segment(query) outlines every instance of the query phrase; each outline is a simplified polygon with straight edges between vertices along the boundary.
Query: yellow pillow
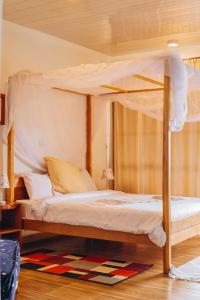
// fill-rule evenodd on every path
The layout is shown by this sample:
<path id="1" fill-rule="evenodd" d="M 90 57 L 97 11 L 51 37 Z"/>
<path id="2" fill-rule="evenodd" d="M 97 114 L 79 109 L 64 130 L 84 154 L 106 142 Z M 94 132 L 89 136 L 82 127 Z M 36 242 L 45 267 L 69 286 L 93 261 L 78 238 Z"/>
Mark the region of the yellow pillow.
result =
<path id="1" fill-rule="evenodd" d="M 47 164 L 48 171 L 54 190 L 59 192 L 62 193 L 76 193 L 83 192 L 87 191 L 87 187 L 83 179 L 82 173 L 80 169 L 71 164 L 67 162 L 53 157 L 48 156 L 44 158 Z"/>

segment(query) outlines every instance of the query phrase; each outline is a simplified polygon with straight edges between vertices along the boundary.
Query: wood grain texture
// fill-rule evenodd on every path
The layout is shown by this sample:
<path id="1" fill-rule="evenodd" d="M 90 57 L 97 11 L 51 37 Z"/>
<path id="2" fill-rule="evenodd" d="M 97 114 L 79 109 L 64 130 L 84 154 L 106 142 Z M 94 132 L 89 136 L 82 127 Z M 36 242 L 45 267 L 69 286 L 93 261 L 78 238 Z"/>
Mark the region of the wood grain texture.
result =
<path id="1" fill-rule="evenodd" d="M 52 89 L 60 91 L 67 92 L 74 94 L 87 96 L 87 94 L 75 91 L 62 88 L 54 87 Z"/>
<path id="2" fill-rule="evenodd" d="M 56 223 L 52 223 L 35 220 L 32 220 L 24 219 L 22 225 L 24 230 L 32 230 L 42 232 L 67 235 L 73 236 L 90 238 L 106 240 L 133 243 L 138 244 L 136 243 L 151 245 L 152 243 L 149 239 L 147 235 L 143 234 L 134 234 L 123 232 L 107 230 L 100 229 L 100 228 L 85 226 L 78 226 Z"/>
<path id="3" fill-rule="evenodd" d="M 87 96 L 86 105 L 87 105 L 86 112 L 86 146 L 87 144 L 86 153 L 86 166 L 87 170 L 92 177 L 92 103 L 91 96 L 89 95 Z"/>
<path id="4" fill-rule="evenodd" d="M 7 203 L 11 205 L 15 204 L 14 203 L 14 128 L 11 128 L 9 133 L 8 136 L 7 157 L 7 166 L 8 178 L 10 186 L 9 190 L 8 188 L 7 191 Z"/>
<path id="5" fill-rule="evenodd" d="M 160 195 L 162 192 L 162 122 L 153 119 L 138 112 L 129 110 L 116 102 L 114 115 L 115 123 L 114 127 L 115 135 L 115 179 L 116 189 L 130 193 L 147 194 L 155 194 Z M 200 197 L 200 158 L 199 154 L 200 150 L 200 121 L 193 123 L 186 123 L 182 131 L 171 135 L 171 155 L 172 181 L 171 186 L 173 196 L 177 196 Z"/>
<path id="6" fill-rule="evenodd" d="M 83 300 L 159 300 L 200 300 L 200 285 L 196 283 L 184 281 L 174 280 L 162 275 L 162 251 L 158 248 L 147 246 L 136 246 L 128 244 L 113 243 L 95 240 L 92 247 L 88 245 L 84 239 L 60 237 L 46 241 L 41 241 L 36 244 L 24 245 L 24 251 L 31 251 L 37 248 L 47 248 L 60 251 L 64 251 L 70 253 L 77 253 L 85 255 L 94 255 L 107 257 L 113 259 L 125 260 L 143 263 L 152 263 L 155 265 L 149 270 L 113 287 L 63 277 L 27 270 L 21 269 L 19 282 L 20 292 L 16 297 L 16 300 L 33 300 L 37 299 L 44 300 L 72 300 L 76 299 Z M 173 247 L 173 261 L 176 266 L 182 264 L 199 255 L 200 242 L 200 238 L 194 238 Z"/>
<path id="7" fill-rule="evenodd" d="M 170 245 L 176 245 L 184 241 L 193 237 L 198 236 L 200 235 L 200 225 L 199 223 L 195 225 L 191 225 L 187 227 L 184 225 L 182 230 L 176 232 L 172 234 L 171 233 L 170 240 Z M 171 252 L 171 248 L 169 251 Z M 182 223 L 184 223 L 183 221 Z"/>
<path id="8" fill-rule="evenodd" d="M 47 0 L 29 0 L 25 1 L 19 0 L 4 0 L 4 18 L 9 21 L 38 30 L 98 51 L 111 55 L 118 55 L 138 51 L 161 49 L 166 49 L 166 42 L 170 39 L 176 39 L 180 40 L 182 46 L 199 44 L 200 40 L 200 20 L 199 16 L 200 4 L 199 0 L 171 0 L 167 1 L 153 0 L 108 0 L 76 0 L 72 1 L 61 0 L 57 1 Z"/>
<path id="9" fill-rule="evenodd" d="M 163 163 L 162 184 L 162 188 L 163 210 L 163 227 L 166 234 L 166 243 L 163 249 L 163 270 L 166 275 L 170 271 L 171 263 L 171 206 L 170 202 L 171 190 L 171 136 L 169 128 L 170 112 L 170 77 L 166 75 L 168 72 L 168 61 L 166 61 L 165 64 L 164 87 L 164 97 L 163 102 L 164 100 L 163 119 Z"/>
<path id="10" fill-rule="evenodd" d="M 103 240 L 123 242 L 135 244 L 148 245 L 153 245 L 153 243 L 149 240 L 148 235 L 142 234 L 135 234 L 117 231 L 105 230 L 99 228 L 87 226 L 80 226 L 57 223 L 46 222 L 37 220 L 22 219 L 22 228 L 26 230 L 32 230 L 45 233 L 62 234 L 62 235 L 80 237 L 98 239 Z M 169 242 L 168 246 L 163 248 L 163 250 L 166 251 L 164 248 L 170 248 L 166 254 L 168 259 L 171 252 L 171 239 L 173 241 L 172 245 L 175 245 L 183 241 L 191 238 L 200 234 L 200 214 L 197 214 L 182 220 L 170 222 L 170 231 Z"/>
<path id="11" fill-rule="evenodd" d="M 0 125 L 5 125 L 5 117 L 6 111 L 5 113 L 6 107 L 6 98 L 5 94 L 0 94 L 0 99 L 1 103 L 0 101 L 1 107 L 1 114 Z"/>
<path id="12" fill-rule="evenodd" d="M 128 90 L 122 89 L 122 88 L 111 85 L 103 85 L 100 87 L 108 89 L 115 91 L 119 91 L 118 92 L 124 93 L 128 92 Z"/>
<path id="13" fill-rule="evenodd" d="M 112 93 L 114 92 L 110 93 L 104 93 L 103 95 L 121 94 L 124 94 L 129 93 L 127 94 L 135 93 L 139 93 L 152 92 L 163 91 L 163 88 L 145 88 L 147 89 L 143 89 L 127 90 L 123 90 L 116 92 Z M 118 90 L 121 88 L 115 87 L 116 91 L 118 88 Z"/>
<path id="14" fill-rule="evenodd" d="M 29 197 L 25 186 L 24 181 L 22 177 L 15 177 L 14 184 L 14 197 L 15 201 L 23 199 L 29 199 Z"/>
<path id="15" fill-rule="evenodd" d="M 172 222 L 172 229 L 171 227 L 172 234 L 183 231 L 184 230 L 197 225 L 200 225 L 200 213 L 198 213 L 196 214 L 186 218 L 183 220 L 177 220 L 179 221 Z"/>
<path id="16" fill-rule="evenodd" d="M 160 86 L 164 86 L 164 84 L 163 83 L 156 80 L 154 80 L 145 76 L 143 76 L 139 74 L 134 74 L 133 77 L 146 81 Z"/>

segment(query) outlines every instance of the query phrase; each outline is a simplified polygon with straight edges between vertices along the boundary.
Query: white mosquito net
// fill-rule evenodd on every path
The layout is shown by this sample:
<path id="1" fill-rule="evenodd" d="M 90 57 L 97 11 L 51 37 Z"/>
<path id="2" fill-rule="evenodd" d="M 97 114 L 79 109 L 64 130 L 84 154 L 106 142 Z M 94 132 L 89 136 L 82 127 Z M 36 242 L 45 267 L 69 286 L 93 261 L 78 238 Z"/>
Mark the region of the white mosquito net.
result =
<path id="1" fill-rule="evenodd" d="M 8 128 L 15 127 L 15 154 L 33 169 L 42 171 L 46 170 L 43 158 L 46 154 L 57 156 L 83 167 L 85 162 L 86 144 L 86 97 L 80 93 L 94 95 L 92 101 L 100 101 L 105 107 L 108 102 L 117 101 L 131 109 L 139 111 L 155 119 L 162 120 L 163 108 L 163 89 L 164 65 L 168 62 L 168 74 L 170 78 L 171 109 L 170 118 L 170 131 L 179 131 L 183 128 L 184 122 L 200 121 L 200 72 L 184 64 L 180 58 L 176 56 L 169 57 L 160 57 L 149 60 L 125 61 L 119 62 L 83 65 L 40 74 L 35 74 L 23 71 L 10 78 L 8 91 L 9 103 L 9 109 Z M 93 128 L 93 137 L 98 124 L 101 120 L 101 109 L 94 118 Z M 119 93 L 119 90 L 128 91 L 142 89 L 146 90 L 157 89 L 153 91 L 134 93 Z M 153 79 L 153 83 L 138 78 L 137 74 Z M 68 91 L 73 91 L 81 94 L 76 94 Z M 110 85 L 118 89 L 109 88 Z"/>

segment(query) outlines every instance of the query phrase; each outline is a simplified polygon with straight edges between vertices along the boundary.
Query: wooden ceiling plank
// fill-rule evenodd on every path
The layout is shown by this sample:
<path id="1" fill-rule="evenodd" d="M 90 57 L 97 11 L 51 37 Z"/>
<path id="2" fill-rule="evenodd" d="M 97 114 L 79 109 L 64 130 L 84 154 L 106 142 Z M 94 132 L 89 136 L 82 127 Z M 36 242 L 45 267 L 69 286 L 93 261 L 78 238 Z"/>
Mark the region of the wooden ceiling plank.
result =
<path id="1" fill-rule="evenodd" d="M 55 1 L 56 0 L 36 0 L 32 1 L 22 0 L 18 0 L 14 2 L 12 1 L 14 0 L 4 0 L 3 6 L 4 12 L 3 10 L 4 16 L 12 16 L 12 14 L 19 13 L 24 10 L 27 13 L 29 13 L 31 9 L 36 9 L 34 8 L 40 7 L 41 11 L 44 10 L 44 11 L 48 9 L 50 5 L 54 5 Z"/>
<path id="2" fill-rule="evenodd" d="M 181 41 L 181 46 L 198 45 L 200 41 L 200 20 L 199 16 L 200 0 L 175 0 L 165 1 L 160 4 L 160 0 L 123 0 L 114 0 L 110 1 L 104 0 L 77 0 L 73 1 L 61 0 L 57 1 L 53 0 L 3 0 L 3 16 L 6 20 L 56 36 L 109 55 L 121 55 L 134 52 L 160 50 L 166 49 L 166 42 L 170 39 L 177 39 Z M 154 9 L 159 6 L 159 13 Z M 97 41 L 94 37 L 98 37 Z"/>

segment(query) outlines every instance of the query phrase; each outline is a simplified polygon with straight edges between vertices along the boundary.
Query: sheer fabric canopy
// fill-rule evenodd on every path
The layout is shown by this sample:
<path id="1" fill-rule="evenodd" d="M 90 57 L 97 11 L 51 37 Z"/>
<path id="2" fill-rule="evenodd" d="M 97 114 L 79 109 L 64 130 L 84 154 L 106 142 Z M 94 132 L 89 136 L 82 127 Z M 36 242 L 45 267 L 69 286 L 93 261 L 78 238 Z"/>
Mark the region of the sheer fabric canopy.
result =
<path id="1" fill-rule="evenodd" d="M 168 66 L 167 70 L 171 80 L 170 90 L 171 96 L 170 130 L 177 131 L 182 129 L 185 121 L 192 122 L 200 120 L 200 99 L 198 95 L 200 88 L 200 72 L 192 67 L 185 65 L 179 57 L 175 56 L 160 57 L 149 60 L 125 61 L 109 63 L 92 64 L 58 70 L 41 74 L 35 74 L 26 71 L 20 72 L 9 79 L 9 118 L 8 127 L 15 126 L 15 148 L 16 154 L 33 168 L 39 170 L 44 170 L 43 156 L 47 154 L 58 155 L 80 166 L 85 159 L 86 146 L 85 139 L 85 94 L 93 95 L 93 101 L 102 101 L 105 105 L 109 102 L 116 101 L 131 109 L 139 111 L 158 120 L 162 120 L 163 102 L 163 87 L 164 67 L 167 61 Z M 101 119 L 101 112 L 94 118 L 97 124 Z M 152 80 L 141 80 L 141 76 Z M 95 133 L 96 124 L 93 128 L 93 135 Z M 131 91 L 134 90 L 141 90 L 137 93 Z"/>

